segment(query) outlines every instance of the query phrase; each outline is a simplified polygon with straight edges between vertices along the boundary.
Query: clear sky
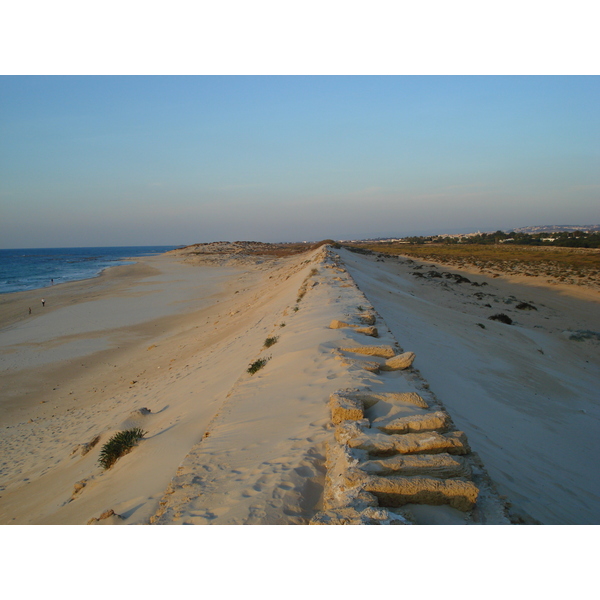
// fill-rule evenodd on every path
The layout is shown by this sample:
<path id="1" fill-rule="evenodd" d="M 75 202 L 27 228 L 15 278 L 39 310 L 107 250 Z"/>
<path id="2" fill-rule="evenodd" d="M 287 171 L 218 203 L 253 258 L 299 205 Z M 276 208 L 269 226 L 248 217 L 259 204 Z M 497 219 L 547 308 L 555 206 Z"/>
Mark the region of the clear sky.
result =
<path id="1" fill-rule="evenodd" d="M 86 76 L 4 76 L 0 78 L 0 244 L 1 248 L 173 244 L 233 240 L 290 241 L 496 230 L 529 225 L 600 223 L 600 77 L 591 76 L 315 76 Z"/>

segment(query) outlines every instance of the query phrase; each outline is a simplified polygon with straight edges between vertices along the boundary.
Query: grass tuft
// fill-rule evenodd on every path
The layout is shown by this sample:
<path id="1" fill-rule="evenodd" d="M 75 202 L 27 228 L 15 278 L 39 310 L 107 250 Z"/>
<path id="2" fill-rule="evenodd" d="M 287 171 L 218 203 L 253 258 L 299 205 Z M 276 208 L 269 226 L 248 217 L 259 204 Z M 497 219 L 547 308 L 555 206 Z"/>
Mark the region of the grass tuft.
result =
<path id="1" fill-rule="evenodd" d="M 275 337 L 269 337 L 265 339 L 264 346 L 266 348 L 268 348 L 274 345 L 278 340 L 278 336 L 273 336 Z"/>
<path id="2" fill-rule="evenodd" d="M 119 458 L 128 453 L 147 432 L 139 428 L 134 428 L 122 431 L 114 435 L 109 441 L 104 444 L 100 453 L 99 461 L 100 465 L 106 469 L 110 468 Z"/>
<path id="3" fill-rule="evenodd" d="M 269 358 L 264 358 L 258 359 L 250 365 L 247 371 L 250 375 L 252 375 L 265 366 L 270 358 L 272 357 L 267 357 Z"/>

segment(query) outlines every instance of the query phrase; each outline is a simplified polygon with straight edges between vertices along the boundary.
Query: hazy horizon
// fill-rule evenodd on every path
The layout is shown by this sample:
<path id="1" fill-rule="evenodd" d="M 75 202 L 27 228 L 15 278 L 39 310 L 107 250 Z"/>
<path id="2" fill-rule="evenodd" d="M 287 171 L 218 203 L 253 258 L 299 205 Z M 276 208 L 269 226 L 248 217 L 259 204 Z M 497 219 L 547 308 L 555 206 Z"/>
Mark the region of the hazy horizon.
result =
<path id="1" fill-rule="evenodd" d="M 532 225 L 561 224 L 597 224 L 600 220 L 599 78 L 590 76 L 109 76 L 1 76 L 0 87 L 0 248 L 178 245 L 225 240 L 284 241 L 346 239 L 505 230 Z"/>
<path id="2" fill-rule="evenodd" d="M 333 238 L 330 236 L 325 236 L 321 238 L 309 239 L 281 239 L 274 241 L 266 242 L 260 239 L 249 239 L 238 238 L 211 240 L 214 242 L 236 242 L 245 241 L 250 242 L 277 243 L 287 243 L 318 242 L 323 240 L 332 239 L 336 241 L 361 240 L 384 238 L 409 237 L 418 236 L 426 237 L 440 235 L 451 235 L 475 233 L 493 233 L 499 230 L 504 231 L 508 233 L 513 230 L 519 229 L 520 227 L 512 228 L 496 228 L 472 230 L 464 230 L 460 227 L 459 230 L 435 231 L 431 230 L 417 231 L 399 236 L 393 233 L 383 234 L 375 234 L 371 236 L 362 235 L 360 236 L 342 236 Z M 130 247 L 134 248 L 141 247 L 174 247 L 187 246 L 202 243 L 211 243 L 203 240 L 199 240 L 194 242 L 185 243 L 157 244 L 126 244 L 103 246 L 92 246 L 88 245 L 78 246 L 69 245 L 63 246 L 41 246 L 37 247 L 27 246 L 22 247 L 0 248 L 0 250 L 27 250 L 60 249 L 91 248 Z M 552 224 L 536 225 L 530 224 L 521 227 L 558 227 L 591 226 L 600 227 L 599 223 L 566 224 Z"/>

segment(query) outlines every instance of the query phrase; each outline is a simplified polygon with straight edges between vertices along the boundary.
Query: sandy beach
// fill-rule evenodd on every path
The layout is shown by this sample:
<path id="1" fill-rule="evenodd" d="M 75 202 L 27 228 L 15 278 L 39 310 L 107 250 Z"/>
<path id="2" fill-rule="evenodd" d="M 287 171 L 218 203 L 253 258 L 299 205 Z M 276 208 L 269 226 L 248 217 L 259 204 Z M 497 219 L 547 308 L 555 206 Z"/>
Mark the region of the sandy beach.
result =
<path id="1" fill-rule="evenodd" d="M 427 509 L 407 505 L 406 514 L 416 523 L 505 523 L 584 524 L 600 522 L 600 474 L 595 464 L 600 429 L 599 382 L 600 318 L 597 299 L 570 296 L 549 288 L 525 286 L 480 275 L 467 276 L 480 287 L 436 277 L 415 277 L 414 271 L 459 272 L 401 258 L 380 260 L 343 250 L 318 249 L 292 256 L 261 256 L 213 246 L 214 252 L 179 251 L 110 269 L 94 280 L 59 285 L 42 291 L 47 305 L 40 306 L 41 290 L 0 297 L 0 374 L 3 383 L 0 404 L 0 524 L 307 524 L 347 510 L 331 500 L 336 481 L 332 469 L 336 431 L 330 398 L 341 390 L 420 395 L 432 410 L 448 413 L 449 431 L 464 431 L 473 452 L 464 459 L 480 492 L 476 510 L 464 511 L 446 505 Z M 137 446 L 106 471 L 97 463 L 101 447 L 116 431 L 140 426 L 147 433 Z M 377 365 L 367 368 L 365 358 L 347 350 L 373 344 L 416 354 L 411 368 L 387 372 L 382 358 L 368 358 Z M 360 415 L 372 425 L 400 408 L 411 418 L 427 416 L 425 411 L 382 401 L 373 408 L 365 404 Z M 377 512 L 370 508 L 356 517 L 386 523 L 396 519 L 394 507 Z M 358 331 L 362 313 L 373 313 L 378 338 Z M 513 318 L 512 326 L 487 319 L 498 311 Z M 265 358 L 264 368 L 252 375 L 247 372 L 250 363 Z M 530 303 L 536 309 L 516 310 L 520 302 Z M 331 328 L 336 319 L 353 326 Z"/>

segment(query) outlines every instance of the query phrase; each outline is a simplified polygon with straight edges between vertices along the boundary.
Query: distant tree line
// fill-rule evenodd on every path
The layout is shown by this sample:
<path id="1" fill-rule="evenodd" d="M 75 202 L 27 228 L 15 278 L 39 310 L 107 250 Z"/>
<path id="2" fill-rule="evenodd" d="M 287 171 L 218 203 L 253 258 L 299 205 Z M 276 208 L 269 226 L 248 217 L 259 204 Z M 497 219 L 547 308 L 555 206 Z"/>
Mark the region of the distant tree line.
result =
<path id="1" fill-rule="evenodd" d="M 421 236 L 405 237 L 403 241 L 418 245 L 428 243 L 442 243 L 450 245 L 469 244 L 491 245 L 495 244 L 518 245 L 549 246 L 596 248 L 600 248 L 600 232 L 592 232 L 588 233 L 583 231 L 542 233 L 531 234 L 511 232 L 507 233 L 499 230 L 494 233 L 483 233 L 463 238 L 436 236 Z"/>

